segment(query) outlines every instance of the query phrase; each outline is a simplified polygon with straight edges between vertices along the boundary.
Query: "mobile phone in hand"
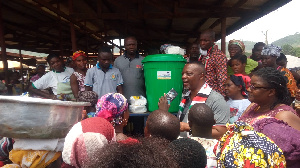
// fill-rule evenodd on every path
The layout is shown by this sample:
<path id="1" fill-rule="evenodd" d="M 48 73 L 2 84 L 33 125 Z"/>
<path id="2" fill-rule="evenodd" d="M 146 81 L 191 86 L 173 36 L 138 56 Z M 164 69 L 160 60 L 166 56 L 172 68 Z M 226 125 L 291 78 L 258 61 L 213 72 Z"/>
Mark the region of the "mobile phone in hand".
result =
<path id="1" fill-rule="evenodd" d="M 174 88 L 172 88 L 166 95 L 166 96 L 168 103 L 169 104 L 175 99 L 178 94 Z"/>

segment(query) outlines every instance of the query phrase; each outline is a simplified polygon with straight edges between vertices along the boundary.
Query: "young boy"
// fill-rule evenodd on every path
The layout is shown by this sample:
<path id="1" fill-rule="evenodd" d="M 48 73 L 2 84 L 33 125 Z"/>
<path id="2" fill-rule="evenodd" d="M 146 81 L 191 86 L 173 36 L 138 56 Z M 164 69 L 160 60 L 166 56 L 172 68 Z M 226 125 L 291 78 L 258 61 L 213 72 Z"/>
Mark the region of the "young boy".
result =
<path id="1" fill-rule="evenodd" d="M 112 60 L 113 56 L 110 49 L 108 48 L 103 48 L 99 50 L 98 55 L 98 63 L 92 68 L 87 71 L 86 77 L 84 82 L 86 91 L 93 91 L 97 93 L 99 98 L 108 93 L 117 92 L 123 94 L 122 88 L 123 80 L 123 79 L 119 70 L 111 65 Z"/>
<path id="2" fill-rule="evenodd" d="M 194 105 L 193 105 L 190 110 L 188 115 L 189 125 L 191 129 L 192 133 L 192 135 L 191 139 L 193 139 L 197 141 L 202 144 L 202 145 L 205 149 L 207 157 L 207 168 L 217 167 L 217 162 L 216 157 L 213 151 L 215 145 L 217 144 L 218 140 L 212 138 L 212 128 L 215 123 L 213 111 L 205 104 L 203 103 L 199 103 Z"/>

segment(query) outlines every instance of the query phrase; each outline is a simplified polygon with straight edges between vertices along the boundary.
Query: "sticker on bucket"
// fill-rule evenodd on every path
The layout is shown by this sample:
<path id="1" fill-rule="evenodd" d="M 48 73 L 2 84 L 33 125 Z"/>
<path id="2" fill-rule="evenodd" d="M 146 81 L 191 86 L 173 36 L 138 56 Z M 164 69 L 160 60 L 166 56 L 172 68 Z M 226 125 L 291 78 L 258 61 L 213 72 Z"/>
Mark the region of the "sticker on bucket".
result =
<path id="1" fill-rule="evenodd" d="M 171 71 L 157 71 L 157 79 L 171 79 Z"/>

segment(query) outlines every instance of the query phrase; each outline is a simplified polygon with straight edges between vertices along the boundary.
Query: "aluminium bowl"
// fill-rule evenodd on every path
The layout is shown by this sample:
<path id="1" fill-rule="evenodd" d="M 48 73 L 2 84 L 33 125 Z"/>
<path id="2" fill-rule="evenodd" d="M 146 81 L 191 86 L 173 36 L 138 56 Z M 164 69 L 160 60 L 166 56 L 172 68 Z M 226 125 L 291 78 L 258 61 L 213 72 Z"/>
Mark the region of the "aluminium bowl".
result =
<path id="1" fill-rule="evenodd" d="M 90 106 L 90 103 L 84 102 L 76 102 L 45 99 L 27 97 L 15 96 L 0 96 L 0 136 L 4 137 L 19 138 L 45 139 L 64 138 L 74 124 L 80 121 L 82 112 L 84 106 Z"/>

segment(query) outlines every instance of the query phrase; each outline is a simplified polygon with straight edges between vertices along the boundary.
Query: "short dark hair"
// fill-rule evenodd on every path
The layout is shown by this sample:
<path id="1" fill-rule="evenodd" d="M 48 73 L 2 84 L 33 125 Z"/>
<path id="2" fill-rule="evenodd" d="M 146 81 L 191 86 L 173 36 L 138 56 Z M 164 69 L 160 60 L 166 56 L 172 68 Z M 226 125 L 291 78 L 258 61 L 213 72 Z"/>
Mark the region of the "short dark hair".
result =
<path id="1" fill-rule="evenodd" d="M 148 117 L 147 122 L 147 126 L 148 130 L 151 135 L 152 136 L 157 137 L 164 138 L 170 141 L 177 139 L 180 133 L 180 122 L 178 118 L 174 115 L 168 112 L 167 112 L 160 110 L 155 110 L 157 111 L 153 111 Z"/>
<path id="2" fill-rule="evenodd" d="M 258 50 L 256 49 L 260 46 L 263 46 L 263 48 L 266 44 L 262 42 L 258 42 L 254 45 L 253 50 Z"/>
<path id="3" fill-rule="evenodd" d="M 205 66 L 205 65 L 198 61 L 192 61 L 194 62 L 189 62 L 185 64 L 187 65 L 191 64 L 189 65 L 196 65 L 201 69 L 199 70 L 203 73 L 206 73 Z"/>
<path id="4" fill-rule="evenodd" d="M 52 53 L 48 55 L 46 59 L 46 60 L 50 65 L 50 61 L 51 59 L 57 57 L 55 58 L 61 59 L 60 56 L 57 55 L 53 53 Z"/>
<path id="5" fill-rule="evenodd" d="M 289 91 L 287 87 L 288 78 L 285 76 L 279 71 L 271 67 L 264 67 L 266 68 L 262 68 L 253 73 L 253 75 L 257 76 L 264 80 L 269 86 L 267 87 L 274 88 L 276 92 L 276 94 L 277 100 L 275 101 L 271 107 L 272 110 L 277 104 L 283 104 L 290 105 L 290 98 L 291 96 Z"/>
<path id="6" fill-rule="evenodd" d="M 101 52 L 103 52 L 112 53 L 111 48 L 107 47 L 102 47 L 98 50 L 98 54 L 99 56 Z"/>
<path id="7" fill-rule="evenodd" d="M 136 37 L 132 36 L 129 36 L 124 39 L 124 43 L 129 39 L 135 39 L 133 40 L 137 41 Z"/>
<path id="8" fill-rule="evenodd" d="M 235 55 L 228 61 L 228 65 L 231 66 L 232 66 L 232 60 L 237 60 L 241 62 L 242 64 L 246 64 L 247 62 L 247 56 L 242 54 L 237 54 Z"/>
<path id="9" fill-rule="evenodd" d="M 120 143 L 110 144 L 105 146 L 100 150 L 92 154 L 90 161 L 83 167 L 92 168 L 99 168 L 97 167 L 105 168 L 134 167 L 132 168 L 144 167 L 148 168 L 157 167 L 171 167 L 177 168 L 179 167 L 177 163 L 172 156 L 172 150 L 168 147 L 168 143 L 166 140 L 155 138 L 145 138 L 140 140 L 140 143 L 130 144 L 124 144 Z"/>
<path id="10" fill-rule="evenodd" d="M 192 139 L 188 138 L 180 138 L 170 143 L 169 147 L 172 149 L 174 156 L 174 157 L 181 168 L 205 168 L 207 163 L 207 159 L 206 152 L 203 146 L 198 142 Z"/>
<path id="11" fill-rule="evenodd" d="M 113 58 L 113 55 L 111 49 L 112 48 L 106 47 L 101 47 L 98 51 L 98 60 L 100 56 L 100 53 L 110 53 L 112 56 Z"/>
<path id="12" fill-rule="evenodd" d="M 199 127 L 208 128 L 210 128 L 210 130 L 215 123 L 214 116 L 214 114 L 210 107 L 208 106 L 204 103 L 196 103 L 198 104 L 194 104 L 189 111 L 188 118 L 188 120 Z"/>

